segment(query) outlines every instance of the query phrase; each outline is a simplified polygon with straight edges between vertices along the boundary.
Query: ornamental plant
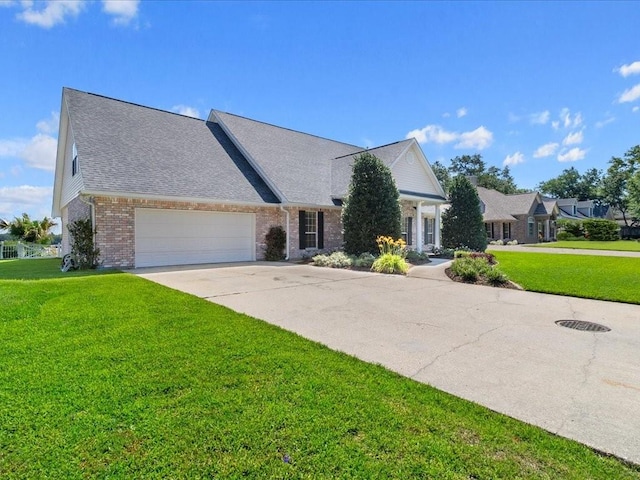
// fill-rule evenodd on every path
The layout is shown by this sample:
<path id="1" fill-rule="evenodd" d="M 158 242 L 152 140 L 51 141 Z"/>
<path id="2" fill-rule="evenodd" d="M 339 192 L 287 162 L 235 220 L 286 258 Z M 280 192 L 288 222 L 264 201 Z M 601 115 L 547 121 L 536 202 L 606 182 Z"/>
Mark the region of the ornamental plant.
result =
<path id="1" fill-rule="evenodd" d="M 400 238 L 396 240 L 388 236 L 380 236 L 375 239 L 381 255 L 374 261 L 371 269 L 379 273 L 404 274 L 408 271 L 409 266 L 405 259 L 406 253 L 406 244 L 404 240 Z"/>

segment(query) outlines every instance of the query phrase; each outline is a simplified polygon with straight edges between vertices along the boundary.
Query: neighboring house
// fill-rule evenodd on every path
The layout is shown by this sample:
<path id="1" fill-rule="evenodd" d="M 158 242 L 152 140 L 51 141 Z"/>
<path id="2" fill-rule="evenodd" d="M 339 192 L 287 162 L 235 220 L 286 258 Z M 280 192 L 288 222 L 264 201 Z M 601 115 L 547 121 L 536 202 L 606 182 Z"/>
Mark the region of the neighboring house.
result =
<path id="1" fill-rule="evenodd" d="M 555 221 L 558 215 L 558 208 L 555 200 L 545 199 L 537 192 L 530 193 L 506 195 L 498 191 L 481 187 L 477 187 L 478 194 L 480 199 L 487 236 L 489 240 L 516 240 L 520 243 L 533 243 L 541 241 L 549 241 L 555 239 L 556 233 L 556 226 Z"/>
<path id="2" fill-rule="evenodd" d="M 254 260 L 263 258 L 265 237 L 271 226 L 281 225 L 287 233 L 286 258 L 298 258 L 316 251 L 340 248 L 343 242 L 341 219 L 342 202 L 348 191 L 354 158 L 366 148 L 302 133 L 212 109 L 206 121 L 76 90 L 63 88 L 53 200 L 53 216 L 62 218 L 63 252 L 70 252 L 70 241 L 66 225 L 78 219 L 91 218 L 95 226 L 95 242 L 105 267 L 136 267 Z M 368 149 L 390 168 L 400 193 L 405 238 L 411 247 L 421 251 L 426 245 L 440 245 L 440 206 L 446 202 L 445 195 L 418 143 L 412 139 Z"/>
<path id="3" fill-rule="evenodd" d="M 567 199 L 556 199 L 559 210 L 559 214 L 558 219 L 577 220 L 583 220 L 593 218 L 606 218 L 609 208 L 605 205 L 598 205 L 592 200 L 579 201 L 575 198 L 569 198 Z M 545 200 L 554 200 L 550 198 L 545 197 Z"/>

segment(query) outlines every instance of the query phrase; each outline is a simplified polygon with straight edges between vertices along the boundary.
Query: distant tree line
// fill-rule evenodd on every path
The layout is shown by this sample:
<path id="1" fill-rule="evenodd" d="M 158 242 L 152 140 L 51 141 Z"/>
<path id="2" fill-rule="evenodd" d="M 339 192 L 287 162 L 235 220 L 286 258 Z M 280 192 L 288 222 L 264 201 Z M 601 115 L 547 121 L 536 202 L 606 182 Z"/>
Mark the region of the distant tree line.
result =
<path id="1" fill-rule="evenodd" d="M 613 157 L 609 160 L 607 170 L 603 172 L 595 168 L 589 169 L 582 174 L 574 167 L 563 170 L 561 174 L 538 184 L 536 190 L 545 195 L 555 198 L 575 198 L 579 200 L 594 200 L 597 205 L 607 205 L 620 212 L 623 221 L 626 226 L 634 226 L 640 224 L 640 144 L 630 149 L 621 157 Z M 474 177 L 478 186 L 496 190 L 505 194 L 524 193 L 530 190 L 520 188 L 516 185 L 507 165 L 502 170 L 494 166 L 488 167 L 479 154 L 458 156 L 452 159 L 448 167 L 437 161 L 432 164 L 432 168 L 445 192 L 449 192 L 453 178 L 460 175 L 468 177 Z"/>

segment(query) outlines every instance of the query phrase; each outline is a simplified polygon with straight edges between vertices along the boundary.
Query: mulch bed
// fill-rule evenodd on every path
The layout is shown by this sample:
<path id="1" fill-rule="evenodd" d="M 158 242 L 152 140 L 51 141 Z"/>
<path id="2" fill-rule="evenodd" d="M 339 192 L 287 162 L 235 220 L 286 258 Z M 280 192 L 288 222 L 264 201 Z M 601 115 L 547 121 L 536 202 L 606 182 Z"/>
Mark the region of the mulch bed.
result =
<path id="1" fill-rule="evenodd" d="M 522 290 L 522 288 L 516 284 L 510 281 L 503 284 L 495 284 L 489 283 L 486 279 L 481 277 L 475 282 L 470 282 L 465 280 L 461 277 L 453 274 L 451 268 L 446 268 L 445 271 L 446 275 L 452 280 L 457 282 L 470 284 L 481 285 L 500 288 L 513 289 L 518 290 Z"/>

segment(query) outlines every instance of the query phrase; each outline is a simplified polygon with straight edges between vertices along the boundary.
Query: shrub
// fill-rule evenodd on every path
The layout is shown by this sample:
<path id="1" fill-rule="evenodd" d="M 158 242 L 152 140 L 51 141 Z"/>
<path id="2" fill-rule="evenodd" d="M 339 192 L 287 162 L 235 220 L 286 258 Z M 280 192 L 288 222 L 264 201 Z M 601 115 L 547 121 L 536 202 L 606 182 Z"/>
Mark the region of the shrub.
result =
<path id="1" fill-rule="evenodd" d="M 407 272 L 409 267 L 405 259 L 400 255 L 389 253 L 384 253 L 373 262 L 371 269 L 379 273 L 387 273 L 392 274 L 396 273 L 403 274 Z"/>
<path id="2" fill-rule="evenodd" d="M 501 246 L 505 244 L 502 240 L 493 240 L 488 243 L 491 245 L 496 245 Z"/>
<path id="3" fill-rule="evenodd" d="M 347 255 L 343 252 L 339 251 L 333 253 L 329 255 L 324 254 L 320 254 L 313 257 L 313 261 L 314 265 L 322 267 L 339 268 L 349 268 L 352 264 L 352 259 Z"/>
<path id="4" fill-rule="evenodd" d="M 71 237 L 71 254 L 75 257 L 77 264 L 80 269 L 91 269 L 96 268 L 99 264 L 99 256 L 100 250 L 94 246 L 94 235 L 91 218 L 83 220 L 77 220 L 68 225 L 67 227 Z"/>
<path id="5" fill-rule="evenodd" d="M 557 221 L 557 226 L 570 235 L 574 237 L 583 237 L 585 232 L 584 231 L 583 222 L 579 220 L 573 220 L 561 219 Z M 561 232 L 557 235 L 560 240 L 559 236 Z"/>
<path id="6" fill-rule="evenodd" d="M 445 211 L 442 217 L 442 242 L 445 247 L 458 248 L 465 245 L 476 251 L 485 251 L 487 244 L 487 237 L 480 205 L 480 201 L 476 189 L 465 176 L 459 175 L 452 180 L 449 191 L 450 208 Z"/>
<path id="7" fill-rule="evenodd" d="M 268 261 L 278 261 L 285 258 L 286 238 L 286 233 L 281 226 L 272 226 L 265 236 L 265 253 L 264 258 Z"/>
<path id="8" fill-rule="evenodd" d="M 504 284 L 508 282 L 508 278 L 506 274 L 505 274 L 497 268 L 493 267 L 485 272 L 485 277 L 490 284 L 495 285 L 500 285 Z"/>
<path id="9" fill-rule="evenodd" d="M 518 243 L 517 239 L 516 239 L 509 241 L 505 244 L 510 246 L 517 245 L 518 245 Z"/>
<path id="10" fill-rule="evenodd" d="M 424 262 L 429 262 L 429 255 L 425 252 L 418 252 L 414 250 L 407 250 L 406 253 L 405 257 L 407 261 L 411 263 Z"/>
<path id="11" fill-rule="evenodd" d="M 361 254 L 357 257 L 352 258 L 352 262 L 353 266 L 360 268 L 371 268 L 376 258 L 375 256 L 367 252 Z"/>
<path id="12" fill-rule="evenodd" d="M 494 255 L 490 253 L 480 252 L 469 252 L 469 257 L 474 259 L 481 258 L 485 259 L 489 265 L 495 265 L 496 263 L 495 257 Z"/>
<path id="13" fill-rule="evenodd" d="M 589 240 L 598 241 L 614 241 L 619 240 L 619 232 L 620 228 L 615 221 L 603 219 L 592 219 L 583 221 L 584 231 L 585 229 L 585 235 Z"/>
<path id="14" fill-rule="evenodd" d="M 401 211 L 399 201 L 399 193 L 390 170 L 383 162 L 369 152 L 365 152 L 355 158 L 350 186 L 342 213 L 342 219 L 344 231 L 344 249 L 348 253 L 357 255 L 364 252 L 376 253 L 376 237 L 386 235 L 396 238 L 401 235 Z"/>
<path id="15" fill-rule="evenodd" d="M 450 259 L 454 257 L 455 251 L 454 249 L 448 248 L 438 247 L 434 247 L 433 250 L 433 254 L 437 257 L 442 258 L 446 258 Z"/>

